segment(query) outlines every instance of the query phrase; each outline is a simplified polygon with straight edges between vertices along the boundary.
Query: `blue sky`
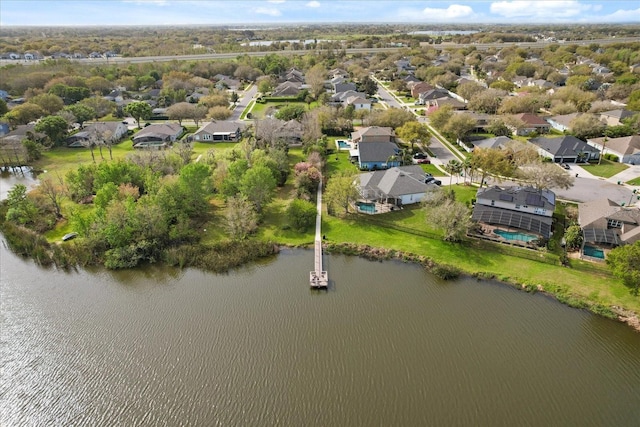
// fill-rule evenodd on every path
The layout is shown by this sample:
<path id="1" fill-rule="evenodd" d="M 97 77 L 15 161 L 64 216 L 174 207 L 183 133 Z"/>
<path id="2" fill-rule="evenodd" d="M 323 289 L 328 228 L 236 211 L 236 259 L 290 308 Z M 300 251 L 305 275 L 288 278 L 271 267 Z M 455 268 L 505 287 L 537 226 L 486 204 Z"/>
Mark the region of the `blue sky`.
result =
<path id="1" fill-rule="evenodd" d="M 368 22 L 465 23 L 640 23 L 640 1 L 584 0 L 556 0 L 534 1 L 514 0 L 476 1 L 416 1 L 394 0 L 388 1 L 366 0 L 236 0 L 216 1 L 194 0 L 113 0 L 95 1 L 77 0 L 73 1 L 0 0 L 0 26 L 45 25 L 148 25 L 217 24 L 318 22 Z"/>

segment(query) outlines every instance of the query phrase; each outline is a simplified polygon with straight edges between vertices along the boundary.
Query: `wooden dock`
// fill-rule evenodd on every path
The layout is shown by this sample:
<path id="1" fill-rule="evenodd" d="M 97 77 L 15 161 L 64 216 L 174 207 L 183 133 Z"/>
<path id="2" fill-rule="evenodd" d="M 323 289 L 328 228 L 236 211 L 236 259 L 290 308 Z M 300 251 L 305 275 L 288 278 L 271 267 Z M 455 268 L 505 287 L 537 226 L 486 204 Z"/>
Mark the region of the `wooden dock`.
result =
<path id="1" fill-rule="evenodd" d="M 317 209 L 316 224 L 314 248 L 314 270 L 310 272 L 310 286 L 315 289 L 327 289 L 328 285 L 328 275 L 327 271 L 323 270 L 321 221 L 322 201 L 322 179 L 321 179 L 318 187 L 317 202 Z"/>

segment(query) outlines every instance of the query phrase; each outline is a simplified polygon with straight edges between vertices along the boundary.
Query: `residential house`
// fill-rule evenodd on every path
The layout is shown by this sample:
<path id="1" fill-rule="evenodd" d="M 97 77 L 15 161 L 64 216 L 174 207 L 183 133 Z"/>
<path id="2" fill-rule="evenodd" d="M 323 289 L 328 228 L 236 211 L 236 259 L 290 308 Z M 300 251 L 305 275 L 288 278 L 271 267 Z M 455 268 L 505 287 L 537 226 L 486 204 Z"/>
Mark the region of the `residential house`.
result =
<path id="1" fill-rule="evenodd" d="M 352 132 L 351 139 L 353 144 L 377 142 L 395 142 L 395 133 L 391 127 L 386 127 L 372 126 L 359 129 L 356 131 Z"/>
<path id="2" fill-rule="evenodd" d="M 234 142 L 241 140 L 242 125 L 236 122 L 230 121 L 212 121 L 202 125 L 191 137 L 191 140 L 205 142 L 228 141 Z"/>
<path id="3" fill-rule="evenodd" d="M 297 96 L 301 89 L 302 84 L 298 82 L 286 81 L 277 86 L 272 92 L 272 96 L 276 97 L 291 96 Z"/>
<path id="4" fill-rule="evenodd" d="M 555 163 L 570 163 L 587 162 L 591 160 L 597 160 L 600 155 L 600 150 L 596 149 L 585 142 L 571 135 L 561 137 L 547 138 L 540 137 L 532 139 L 528 141 L 535 146 L 541 156 L 552 159 Z"/>
<path id="5" fill-rule="evenodd" d="M 418 100 L 417 98 L 416 104 L 421 105 L 426 105 L 428 101 L 437 99 L 442 98 L 446 98 L 450 97 L 449 92 L 445 89 L 441 89 L 437 88 L 435 89 L 428 90 L 425 92 L 419 93 Z"/>
<path id="6" fill-rule="evenodd" d="M 431 112 L 436 110 L 441 107 L 446 106 L 451 106 L 453 110 L 464 110 L 467 108 L 467 104 L 456 99 L 449 97 L 443 97 L 439 98 L 426 101 L 423 105 L 427 106 L 427 113 L 431 113 Z"/>
<path id="7" fill-rule="evenodd" d="M 183 127 L 176 123 L 165 123 L 161 124 L 152 124 L 139 131 L 132 139 L 134 148 L 165 148 L 177 140 L 183 134 Z"/>
<path id="8" fill-rule="evenodd" d="M 241 85 L 241 82 L 228 76 L 218 74 L 213 79 L 216 80 L 215 87 L 219 90 L 224 90 L 229 89 L 234 91 L 239 89 Z"/>
<path id="9" fill-rule="evenodd" d="M 591 244 L 603 248 L 611 248 L 625 244 L 631 244 L 640 240 L 640 209 L 632 206 L 626 207 L 620 205 L 608 199 L 600 199 L 578 204 L 578 222 L 583 231 L 584 243 Z"/>
<path id="10" fill-rule="evenodd" d="M 613 109 L 615 110 L 606 111 L 599 113 L 599 118 L 607 124 L 607 126 L 617 126 L 623 124 L 622 120 L 631 117 L 638 112 L 633 112 L 628 110 L 622 109 Z"/>
<path id="11" fill-rule="evenodd" d="M 545 134 L 549 132 L 551 127 L 549 123 L 545 120 L 535 114 L 529 113 L 522 113 L 514 116 L 517 119 L 522 123 L 522 126 L 515 127 L 513 126 L 508 126 L 510 130 L 519 136 L 525 136 L 535 132 L 541 134 Z"/>
<path id="12" fill-rule="evenodd" d="M 484 148 L 499 149 L 503 149 L 507 147 L 511 143 L 515 142 L 514 140 L 508 137 L 504 136 L 497 136 L 499 137 L 488 138 L 475 141 L 472 141 L 474 148 Z"/>
<path id="13" fill-rule="evenodd" d="M 416 77 L 412 74 L 410 74 L 401 79 L 407 84 L 407 85 L 411 83 L 416 83 L 422 81 Z"/>
<path id="14" fill-rule="evenodd" d="M 394 62 L 395 66 L 396 64 L 396 70 L 397 74 L 402 74 L 406 73 L 409 74 L 413 74 L 415 70 L 415 67 L 410 64 L 410 60 L 406 58 L 402 58 Z"/>
<path id="15" fill-rule="evenodd" d="M 19 125 L 13 130 L 5 134 L 3 139 L 9 138 L 16 141 L 21 142 L 25 139 L 32 137 L 39 141 L 46 139 L 46 134 L 35 131 L 35 124 L 28 124 L 26 125 Z"/>
<path id="16" fill-rule="evenodd" d="M 570 113 L 572 114 L 558 115 L 554 116 L 544 119 L 549 123 L 553 129 L 560 131 L 560 132 L 571 131 L 571 122 L 575 119 L 584 113 Z"/>
<path id="17" fill-rule="evenodd" d="M 333 69 L 328 72 L 329 78 L 333 79 L 334 78 L 340 77 L 344 79 L 348 79 L 349 78 L 349 74 L 348 72 L 344 70 L 339 68 L 334 68 L 336 69 Z"/>
<path id="18" fill-rule="evenodd" d="M 347 99 L 354 97 L 367 98 L 365 93 L 349 90 L 348 91 L 336 93 L 331 98 L 331 102 L 335 104 L 341 104 L 345 107 L 347 104 Z"/>
<path id="19" fill-rule="evenodd" d="M 123 137 L 127 135 L 128 130 L 127 125 L 122 122 L 98 122 L 94 123 L 86 123 L 82 129 L 74 134 L 66 138 L 67 146 L 73 148 L 87 147 L 92 140 L 96 141 L 107 140 L 113 144 L 119 142 Z"/>
<path id="20" fill-rule="evenodd" d="M 616 156 L 619 162 L 634 165 L 640 165 L 640 135 L 635 135 L 616 138 L 598 138 L 588 139 L 587 143 L 593 147 L 601 151 L 602 155 L 607 154 L 612 154 Z"/>
<path id="21" fill-rule="evenodd" d="M 358 165 L 361 170 L 376 170 L 387 169 L 391 167 L 397 167 L 401 165 L 400 150 L 394 142 L 368 142 L 364 143 L 360 142 L 354 149 L 350 150 L 350 155 L 353 161 L 357 161 Z"/>
<path id="22" fill-rule="evenodd" d="M 419 82 L 415 82 L 407 85 L 409 89 L 410 87 L 412 97 L 417 99 L 421 93 L 423 93 L 434 89 L 434 86 L 433 86 L 426 82 L 420 81 Z"/>
<path id="23" fill-rule="evenodd" d="M 555 194 L 548 190 L 538 190 L 531 187 L 503 187 L 494 186 L 477 189 L 476 202 L 473 210 L 472 219 L 477 222 L 490 226 L 505 227 L 508 231 L 519 230 L 526 231 L 547 239 L 551 237 L 552 231 L 553 213 L 555 209 Z"/>
<path id="24" fill-rule="evenodd" d="M 352 96 L 348 98 L 347 98 L 346 102 L 347 106 L 351 105 L 354 106 L 355 111 L 362 110 L 366 110 L 370 111 L 372 107 L 372 102 L 369 100 L 359 96 Z"/>
<path id="25" fill-rule="evenodd" d="M 426 199 L 432 198 L 441 188 L 435 184 L 425 183 L 426 175 L 423 169 L 417 165 L 391 167 L 386 170 L 372 171 L 360 174 L 357 183 L 358 190 L 363 201 L 369 205 L 365 209 L 361 209 L 358 203 L 359 211 L 366 213 L 381 213 L 387 210 L 392 210 L 396 207 L 418 203 Z M 376 205 L 374 209 L 370 209 L 370 204 Z"/>
<path id="26" fill-rule="evenodd" d="M 255 122 L 255 131 L 256 139 L 260 141 L 267 141 L 267 144 L 272 144 L 278 141 L 290 145 L 297 145 L 302 142 L 304 131 L 302 124 L 295 120 L 286 121 L 274 118 L 268 118 L 266 119 Z"/>
<path id="27" fill-rule="evenodd" d="M 357 89 L 356 84 L 351 82 L 342 82 L 340 83 L 335 83 L 332 85 L 334 94 L 335 93 L 339 93 L 349 91 L 356 91 Z"/>

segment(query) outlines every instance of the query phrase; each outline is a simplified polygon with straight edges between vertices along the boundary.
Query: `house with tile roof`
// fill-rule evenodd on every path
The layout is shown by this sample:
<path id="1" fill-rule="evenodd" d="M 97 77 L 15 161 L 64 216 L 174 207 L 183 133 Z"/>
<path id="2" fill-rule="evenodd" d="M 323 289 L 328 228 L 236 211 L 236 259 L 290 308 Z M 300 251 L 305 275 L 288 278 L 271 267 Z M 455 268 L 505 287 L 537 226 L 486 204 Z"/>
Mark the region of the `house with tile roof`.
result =
<path id="1" fill-rule="evenodd" d="M 240 140 L 243 127 L 243 125 L 237 122 L 229 121 L 216 121 L 214 120 L 204 124 L 192 135 L 191 139 L 195 141 L 207 142 L 226 141 L 236 142 Z"/>
<path id="2" fill-rule="evenodd" d="M 529 113 L 522 113 L 513 116 L 522 123 L 522 126 L 514 127 L 516 126 L 508 126 L 510 130 L 519 136 L 525 136 L 530 134 L 536 132 L 540 134 L 545 134 L 549 132 L 551 125 L 545 120 L 535 114 Z"/>
<path id="3" fill-rule="evenodd" d="M 616 156 L 619 162 L 634 165 L 640 165 L 640 135 L 637 134 L 629 136 L 616 138 L 605 138 L 607 137 L 588 139 L 587 143 L 602 152 L 602 154 L 612 154 Z"/>

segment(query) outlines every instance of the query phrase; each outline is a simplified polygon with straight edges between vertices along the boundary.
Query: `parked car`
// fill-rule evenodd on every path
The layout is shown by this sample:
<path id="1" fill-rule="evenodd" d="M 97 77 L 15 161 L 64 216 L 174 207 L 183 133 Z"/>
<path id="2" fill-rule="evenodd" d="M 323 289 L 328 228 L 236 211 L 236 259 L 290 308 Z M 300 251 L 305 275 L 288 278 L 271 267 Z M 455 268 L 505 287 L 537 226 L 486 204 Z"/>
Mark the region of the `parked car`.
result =
<path id="1" fill-rule="evenodd" d="M 414 160 L 415 159 L 422 159 L 427 158 L 427 155 L 421 152 L 418 152 L 413 155 Z"/>
<path id="2" fill-rule="evenodd" d="M 428 184 L 434 184 L 439 186 L 443 183 L 441 181 L 437 179 L 432 176 L 428 176 L 427 178 L 426 176 L 425 183 Z"/>
<path id="3" fill-rule="evenodd" d="M 414 159 L 414 163 L 419 164 L 430 164 L 430 159 L 426 158 L 420 158 L 418 159 Z"/>
<path id="4" fill-rule="evenodd" d="M 566 163 L 562 163 L 561 166 L 561 167 L 566 170 L 570 170 L 570 166 Z"/>

